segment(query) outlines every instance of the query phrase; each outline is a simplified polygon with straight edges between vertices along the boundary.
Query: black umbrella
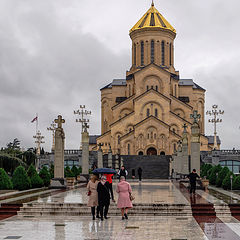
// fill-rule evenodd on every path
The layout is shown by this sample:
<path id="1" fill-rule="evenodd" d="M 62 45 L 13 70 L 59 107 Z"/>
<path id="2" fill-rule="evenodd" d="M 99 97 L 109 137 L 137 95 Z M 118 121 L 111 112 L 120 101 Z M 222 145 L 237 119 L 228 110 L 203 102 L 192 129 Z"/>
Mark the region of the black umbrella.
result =
<path id="1" fill-rule="evenodd" d="M 118 172 L 116 170 L 109 168 L 98 168 L 92 171 L 94 172 L 91 173 L 104 174 L 115 174 Z"/>

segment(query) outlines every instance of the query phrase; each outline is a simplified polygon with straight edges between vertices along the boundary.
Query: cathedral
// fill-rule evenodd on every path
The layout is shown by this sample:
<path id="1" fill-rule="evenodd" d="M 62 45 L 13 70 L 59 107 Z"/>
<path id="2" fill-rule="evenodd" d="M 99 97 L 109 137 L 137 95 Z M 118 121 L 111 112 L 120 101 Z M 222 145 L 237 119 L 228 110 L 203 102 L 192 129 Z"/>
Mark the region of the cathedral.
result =
<path id="1" fill-rule="evenodd" d="M 110 145 L 112 150 L 113 154 L 130 155 L 172 155 L 177 148 L 178 141 L 182 139 L 183 125 L 187 125 L 189 140 L 192 122 L 190 116 L 196 109 L 201 116 L 199 122 L 201 134 L 200 140 L 201 144 L 201 151 L 206 151 L 210 150 L 207 136 L 205 136 L 204 120 L 205 90 L 191 79 L 181 79 L 179 72 L 175 70 L 174 63 L 174 41 L 176 37 L 176 31 L 166 19 L 161 14 L 152 3 L 151 7 L 135 25 L 130 30 L 129 34 L 132 41 L 132 65 L 129 71 L 127 71 L 125 79 L 113 79 L 113 81 L 101 89 L 101 135 L 97 139 L 97 144 L 102 144 L 102 148 L 104 153 L 108 151 Z"/>

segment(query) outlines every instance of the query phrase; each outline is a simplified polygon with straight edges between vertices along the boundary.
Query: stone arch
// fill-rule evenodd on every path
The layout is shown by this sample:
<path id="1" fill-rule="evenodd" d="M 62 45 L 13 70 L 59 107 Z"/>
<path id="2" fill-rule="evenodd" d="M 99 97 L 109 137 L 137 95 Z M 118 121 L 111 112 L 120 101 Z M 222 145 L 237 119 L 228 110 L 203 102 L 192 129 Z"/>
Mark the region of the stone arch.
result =
<path id="1" fill-rule="evenodd" d="M 120 112 L 120 116 L 123 117 L 129 114 L 130 112 L 131 114 L 131 109 L 127 108 L 123 108 Z"/>
<path id="2" fill-rule="evenodd" d="M 157 128 L 154 126 L 149 126 L 146 130 L 147 138 L 150 142 L 151 143 L 155 142 L 157 138 Z M 156 139 L 155 137 L 156 134 Z"/>
<path id="3" fill-rule="evenodd" d="M 130 132 L 134 130 L 134 128 L 133 124 L 128 124 L 126 128 L 126 132 Z"/>
<path id="4" fill-rule="evenodd" d="M 152 88 L 156 90 L 156 85 L 157 87 L 158 92 L 163 93 L 164 89 L 163 81 L 157 76 L 155 75 L 150 75 L 146 76 L 143 80 L 143 91 L 141 92 L 145 92 L 147 89 L 147 85 L 149 90 L 150 89 Z"/>
<path id="5" fill-rule="evenodd" d="M 170 126 L 170 130 L 178 134 L 180 134 L 180 132 L 179 128 L 177 124 L 171 124 Z"/>
<path id="6" fill-rule="evenodd" d="M 147 110 L 148 108 L 150 111 L 150 115 L 155 116 L 155 109 L 157 109 L 158 113 L 158 118 L 163 121 L 164 121 L 164 109 L 160 103 L 155 101 L 148 101 L 150 102 L 146 102 L 141 108 L 140 113 L 143 118 L 144 118 L 148 117 L 146 116 Z"/>
<path id="7" fill-rule="evenodd" d="M 172 140 L 170 148 L 171 154 L 173 154 L 176 150 L 177 152 L 177 147 L 178 145 L 177 140 Z"/>
<path id="8" fill-rule="evenodd" d="M 174 111 L 174 113 L 182 118 L 186 119 L 185 118 L 185 111 L 184 110 L 180 108 L 176 108 Z"/>

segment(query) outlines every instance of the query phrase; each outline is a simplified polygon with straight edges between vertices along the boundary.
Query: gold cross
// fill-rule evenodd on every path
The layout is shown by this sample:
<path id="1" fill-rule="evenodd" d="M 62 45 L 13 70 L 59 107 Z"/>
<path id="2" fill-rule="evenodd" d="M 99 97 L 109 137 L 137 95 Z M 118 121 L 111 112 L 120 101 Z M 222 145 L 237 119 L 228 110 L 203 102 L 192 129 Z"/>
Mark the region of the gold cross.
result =
<path id="1" fill-rule="evenodd" d="M 58 128 L 62 128 L 62 123 L 65 123 L 65 121 L 60 114 L 59 116 L 58 114 L 58 119 L 55 119 L 54 122 L 58 124 Z"/>

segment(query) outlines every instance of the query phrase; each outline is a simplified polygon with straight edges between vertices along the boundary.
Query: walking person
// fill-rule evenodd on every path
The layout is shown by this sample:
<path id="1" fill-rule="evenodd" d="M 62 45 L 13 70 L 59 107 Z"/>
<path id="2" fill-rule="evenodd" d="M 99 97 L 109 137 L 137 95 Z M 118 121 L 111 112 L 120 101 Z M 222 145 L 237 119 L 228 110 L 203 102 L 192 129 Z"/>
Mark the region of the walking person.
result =
<path id="1" fill-rule="evenodd" d="M 109 188 L 111 196 L 112 201 L 115 202 L 114 197 L 112 185 L 112 179 L 114 174 L 104 174 L 105 177 L 106 175 L 106 179 L 109 184 Z"/>
<path id="2" fill-rule="evenodd" d="M 117 204 L 117 208 L 120 208 L 121 210 L 122 220 L 127 219 L 128 219 L 128 209 L 133 207 L 132 202 L 130 199 L 130 194 L 131 196 L 132 190 L 130 184 L 126 181 L 124 176 L 121 176 L 120 178 L 120 182 L 118 183 L 117 188 L 116 190 L 119 195 Z"/>
<path id="3" fill-rule="evenodd" d="M 120 170 L 118 172 L 119 178 L 120 180 L 121 176 L 124 176 L 126 180 L 126 176 L 128 175 L 128 172 L 125 168 L 125 166 L 122 166 Z"/>
<path id="4" fill-rule="evenodd" d="M 193 194 L 191 193 L 195 194 L 196 188 L 196 181 L 198 177 L 200 179 L 199 175 L 196 173 L 196 169 L 193 169 L 192 173 L 191 173 L 187 176 L 190 182 L 190 194 Z"/>
<path id="5" fill-rule="evenodd" d="M 143 171 L 141 167 L 139 167 L 138 170 L 139 182 L 143 181 L 142 180 L 142 173 Z"/>
<path id="6" fill-rule="evenodd" d="M 97 206 L 97 215 L 96 217 L 99 218 L 99 214 L 98 199 L 97 187 L 99 182 L 97 177 L 96 175 L 92 175 L 89 182 L 88 182 L 87 186 L 87 190 L 88 190 L 87 194 L 89 197 L 87 206 L 90 207 L 91 207 L 92 219 L 95 220 L 95 212 Z"/>
<path id="7" fill-rule="evenodd" d="M 98 201 L 101 218 L 101 219 L 103 222 L 104 218 L 107 219 L 110 217 L 107 217 L 109 207 L 110 203 L 109 183 L 107 182 L 106 178 L 107 177 L 103 175 L 101 178 L 101 181 L 98 183 L 97 187 L 98 197 Z"/>

